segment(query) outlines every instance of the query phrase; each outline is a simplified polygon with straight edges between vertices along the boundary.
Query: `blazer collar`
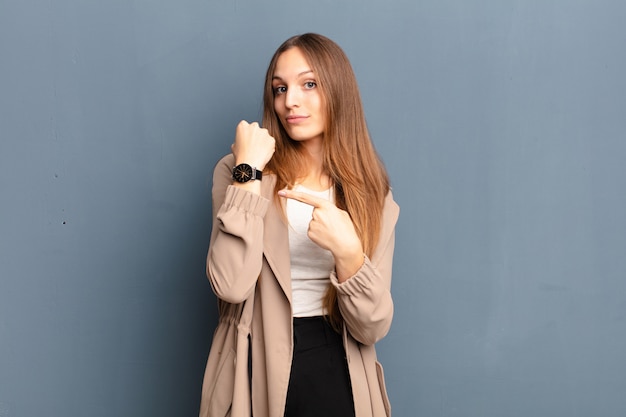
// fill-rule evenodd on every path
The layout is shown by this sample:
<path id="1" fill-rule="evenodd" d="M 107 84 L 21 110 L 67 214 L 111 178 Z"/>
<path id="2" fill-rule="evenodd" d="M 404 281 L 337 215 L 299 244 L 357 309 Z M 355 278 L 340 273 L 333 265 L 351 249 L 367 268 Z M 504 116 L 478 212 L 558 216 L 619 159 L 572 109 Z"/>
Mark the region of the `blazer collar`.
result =
<path id="1" fill-rule="evenodd" d="M 264 234 L 263 249 L 264 255 L 278 282 L 290 303 L 292 302 L 291 274 L 288 227 L 285 217 L 282 212 L 282 207 L 279 206 L 275 197 L 274 189 L 276 182 L 276 175 L 263 176 L 262 185 L 262 196 L 270 200 L 269 207 L 264 219 Z"/>

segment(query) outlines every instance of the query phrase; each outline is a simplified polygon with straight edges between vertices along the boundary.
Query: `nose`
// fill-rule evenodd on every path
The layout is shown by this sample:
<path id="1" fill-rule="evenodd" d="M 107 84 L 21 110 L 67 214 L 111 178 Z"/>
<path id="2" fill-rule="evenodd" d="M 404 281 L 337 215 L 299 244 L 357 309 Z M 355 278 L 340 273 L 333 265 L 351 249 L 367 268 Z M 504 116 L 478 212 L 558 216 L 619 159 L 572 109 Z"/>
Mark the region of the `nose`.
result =
<path id="1" fill-rule="evenodd" d="M 292 88 L 288 88 L 285 94 L 285 104 L 287 108 L 289 108 L 298 107 L 300 103 L 301 98 L 299 89 L 296 87 L 290 87 Z"/>

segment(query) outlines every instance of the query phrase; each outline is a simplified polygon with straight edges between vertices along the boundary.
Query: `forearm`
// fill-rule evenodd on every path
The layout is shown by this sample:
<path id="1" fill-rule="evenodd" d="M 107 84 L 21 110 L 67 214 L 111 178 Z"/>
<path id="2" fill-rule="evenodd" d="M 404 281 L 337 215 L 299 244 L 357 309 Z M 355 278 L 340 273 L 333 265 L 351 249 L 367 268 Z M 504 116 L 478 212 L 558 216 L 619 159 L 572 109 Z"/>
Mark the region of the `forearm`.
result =
<path id="1" fill-rule="evenodd" d="M 268 200 L 253 192 L 231 185 L 229 158 L 224 158 L 217 167 L 214 174 L 213 197 L 213 228 L 209 250 L 207 256 L 206 272 L 213 289 L 217 296 L 226 301 L 235 303 L 243 301 L 254 287 L 261 269 L 263 248 L 262 247 L 264 227 L 263 220 L 269 204 Z"/>
<path id="2" fill-rule="evenodd" d="M 374 344 L 385 336 L 390 328 L 393 316 L 393 302 L 389 286 L 390 277 L 383 276 L 367 257 L 358 272 L 342 283 L 333 275 L 330 279 L 337 288 L 339 308 L 348 330 L 355 339 L 366 345 Z"/>
<path id="3" fill-rule="evenodd" d="M 348 330 L 355 339 L 364 344 L 373 344 L 385 336 L 390 328 L 394 309 L 391 294 L 391 286 L 393 259 L 395 244 L 395 226 L 399 211 L 390 194 L 387 198 L 378 245 L 371 258 L 365 256 L 365 260 L 355 273 L 342 281 L 337 273 L 331 274 L 331 283 L 336 287 L 338 298 L 338 305 L 345 323 Z"/>

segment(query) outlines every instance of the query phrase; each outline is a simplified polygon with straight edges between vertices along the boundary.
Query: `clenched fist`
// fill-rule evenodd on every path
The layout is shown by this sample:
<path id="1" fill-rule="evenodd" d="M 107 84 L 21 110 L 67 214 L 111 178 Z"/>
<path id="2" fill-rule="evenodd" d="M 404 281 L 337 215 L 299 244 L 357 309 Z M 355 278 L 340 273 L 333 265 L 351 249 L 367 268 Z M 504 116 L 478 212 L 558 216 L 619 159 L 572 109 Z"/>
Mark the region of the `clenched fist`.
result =
<path id="1" fill-rule="evenodd" d="M 235 140 L 231 148 L 234 155 L 236 164 L 246 163 L 254 167 L 259 170 L 263 170 L 274 154 L 275 148 L 275 140 L 265 128 L 261 128 L 257 122 L 249 123 L 243 119 L 237 126 L 236 131 Z"/>

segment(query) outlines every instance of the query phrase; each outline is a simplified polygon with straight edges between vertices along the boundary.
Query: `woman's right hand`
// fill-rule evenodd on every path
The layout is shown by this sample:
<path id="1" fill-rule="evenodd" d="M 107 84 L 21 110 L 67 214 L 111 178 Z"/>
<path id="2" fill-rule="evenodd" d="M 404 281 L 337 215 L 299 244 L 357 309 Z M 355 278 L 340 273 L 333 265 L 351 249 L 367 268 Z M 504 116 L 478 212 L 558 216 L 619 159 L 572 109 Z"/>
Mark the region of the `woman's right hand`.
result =
<path id="1" fill-rule="evenodd" d="M 236 129 L 235 141 L 231 147 L 231 149 L 235 157 L 235 165 L 246 163 L 257 169 L 262 171 L 273 156 L 275 149 L 275 140 L 269 133 L 267 129 L 260 127 L 257 122 L 249 123 L 243 119 L 238 125 Z"/>

